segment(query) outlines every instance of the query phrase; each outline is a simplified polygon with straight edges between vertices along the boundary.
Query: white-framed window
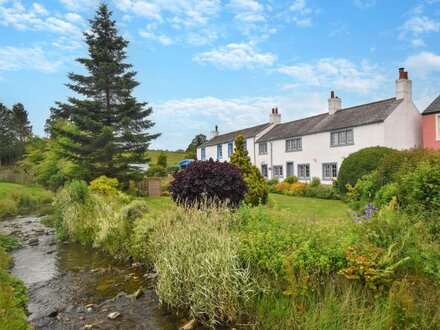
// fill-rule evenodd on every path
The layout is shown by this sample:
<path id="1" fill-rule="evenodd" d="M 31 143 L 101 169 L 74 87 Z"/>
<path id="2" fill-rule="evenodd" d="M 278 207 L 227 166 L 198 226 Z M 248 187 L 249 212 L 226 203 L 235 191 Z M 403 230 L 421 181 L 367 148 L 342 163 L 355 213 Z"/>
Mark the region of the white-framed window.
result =
<path id="1" fill-rule="evenodd" d="M 259 154 L 266 154 L 268 153 L 268 149 L 267 142 L 263 142 L 265 143 L 259 143 Z"/>
<path id="2" fill-rule="evenodd" d="M 228 145 L 228 157 L 230 157 L 233 152 L 233 142 L 229 142 Z"/>
<path id="3" fill-rule="evenodd" d="M 440 139 L 440 114 L 436 114 L 435 116 L 436 126 L 436 140 L 439 141 Z"/>
<path id="4" fill-rule="evenodd" d="M 323 170 L 323 174 L 322 176 L 323 180 L 330 180 L 335 177 L 337 177 L 337 163 L 323 163 L 322 166 Z"/>
<path id="5" fill-rule="evenodd" d="M 281 165 L 275 165 L 277 166 L 273 166 L 273 177 L 283 177 L 283 166 Z"/>
<path id="6" fill-rule="evenodd" d="M 205 147 L 202 147 L 201 150 L 201 159 L 202 161 L 206 160 L 206 151 Z"/>
<path id="7" fill-rule="evenodd" d="M 286 140 L 286 152 L 297 151 L 301 151 L 302 149 L 302 138 L 297 138 L 293 139 L 290 139 Z"/>
<path id="8" fill-rule="evenodd" d="M 222 154 L 222 146 L 223 145 L 219 144 L 217 146 L 217 159 L 222 159 L 223 155 Z"/>
<path id="9" fill-rule="evenodd" d="M 341 146 L 350 145 L 354 144 L 353 131 L 353 129 L 349 129 L 347 130 L 343 130 L 335 132 L 331 132 L 330 141 L 332 143 L 330 143 L 332 147 L 337 146 Z"/>
<path id="10" fill-rule="evenodd" d="M 301 179 L 310 179 L 310 165 L 308 164 L 298 164 L 298 178 Z"/>
<path id="11" fill-rule="evenodd" d="M 267 178 L 268 176 L 268 166 L 266 164 L 262 164 L 264 165 L 261 165 L 261 171 L 263 175 L 263 176 Z"/>

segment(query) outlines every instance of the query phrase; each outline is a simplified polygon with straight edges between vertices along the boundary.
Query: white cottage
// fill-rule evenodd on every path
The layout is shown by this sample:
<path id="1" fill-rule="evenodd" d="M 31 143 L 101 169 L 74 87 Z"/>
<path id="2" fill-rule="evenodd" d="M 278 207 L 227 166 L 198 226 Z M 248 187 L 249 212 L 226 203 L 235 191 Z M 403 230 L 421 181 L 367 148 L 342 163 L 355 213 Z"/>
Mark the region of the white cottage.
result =
<path id="1" fill-rule="evenodd" d="M 420 114 L 412 100 L 412 81 L 408 79 L 408 74 L 402 67 L 399 71 L 399 77 L 396 81 L 396 97 L 344 109 L 341 108 L 341 99 L 335 96 L 332 91 L 328 103 L 328 112 L 318 115 L 281 124 L 281 119 L 277 109 L 272 109 L 269 123 L 221 135 L 215 130 L 211 139 L 197 149 L 198 159 L 228 160 L 233 148 L 233 141 L 238 134 L 244 135 L 251 160 L 267 178 L 284 178 L 291 175 L 297 175 L 301 181 L 307 181 L 314 177 L 319 177 L 322 181 L 330 183 L 333 177 L 336 177 L 343 159 L 351 153 L 366 147 L 375 146 L 384 146 L 397 149 L 405 149 L 422 146 L 422 119 Z"/>

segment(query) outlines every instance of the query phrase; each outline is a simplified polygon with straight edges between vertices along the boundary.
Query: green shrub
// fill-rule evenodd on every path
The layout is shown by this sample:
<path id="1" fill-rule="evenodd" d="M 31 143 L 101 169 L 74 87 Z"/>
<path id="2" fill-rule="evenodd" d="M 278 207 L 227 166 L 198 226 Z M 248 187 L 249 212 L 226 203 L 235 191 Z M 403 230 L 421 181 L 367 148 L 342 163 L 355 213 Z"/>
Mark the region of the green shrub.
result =
<path id="1" fill-rule="evenodd" d="M 284 182 L 288 182 L 286 183 L 292 184 L 298 182 L 298 177 L 296 176 L 289 176 L 285 178 Z"/>
<path id="2" fill-rule="evenodd" d="M 160 165 L 151 165 L 147 171 L 146 174 L 149 177 L 166 177 L 167 175 L 167 168 Z"/>
<path id="3" fill-rule="evenodd" d="M 321 181 L 319 177 L 313 177 L 310 183 L 308 184 L 312 187 L 316 187 L 320 185 L 321 183 Z"/>
<path id="4" fill-rule="evenodd" d="M 180 167 L 176 165 L 172 165 L 174 166 L 168 166 L 167 169 L 167 173 L 173 175 L 177 173 L 179 171 Z"/>
<path id="5" fill-rule="evenodd" d="M 118 191 L 119 183 L 117 179 L 115 178 L 111 178 L 104 176 L 100 176 L 90 182 L 89 187 L 91 191 L 100 193 L 106 195 L 113 194 L 117 192 Z"/>
<path id="6" fill-rule="evenodd" d="M 440 159 L 439 161 L 431 164 L 425 161 L 421 162 L 412 172 L 410 172 L 398 180 L 397 191 L 399 202 L 405 207 L 416 212 L 433 212 L 440 213 Z"/>
<path id="7" fill-rule="evenodd" d="M 21 247 L 22 245 L 21 241 L 14 237 L 7 235 L 0 234 L 0 247 L 3 247 L 6 251 L 10 251 Z M 1 265 L 0 267 L 1 269 Z"/>
<path id="8" fill-rule="evenodd" d="M 266 204 L 268 197 L 268 188 L 264 177 L 256 166 L 252 166 L 248 173 L 244 175 L 243 179 L 247 187 L 247 191 L 244 197 L 244 202 L 252 205 Z"/>
<path id="9" fill-rule="evenodd" d="M 252 205 L 265 204 L 267 201 L 269 191 L 265 181 L 266 179 L 257 167 L 252 164 L 246 148 L 243 135 L 238 135 L 234 142 L 234 151 L 231 155 L 231 164 L 241 170 L 245 184 L 246 184 L 247 191 L 244 198 L 245 202 Z"/>
<path id="10" fill-rule="evenodd" d="M 2 219 L 15 216 L 19 214 L 19 209 L 16 201 L 15 201 L 11 199 L 8 198 L 4 199 L 0 199 L 0 219 Z"/>
<path id="11" fill-rule="evenodd" d="M 157 275 L 156 291 L 161 301 L 165 304 L 179 310 L 189 311 L 192 317 L 201 320 L 204 324 L 214 327 L 219 323 L 232 323 L 242 319 L 245 305 L 252 295 L 252 284 L 249 270 L 243 266 L 238 257 L 239 241 L 228 229 L 228 212 L 223 210 L 209 210 L 208 213 L 190 210 L 177 209 L 177 212 L 167 212 L 161 215 L 162 220 L 154 234 L 154 251 L 157 257 L 155 264 Z"/>
<path id="12" fill-rule="evenodd" d="M 380 188 L 376 193 L 374 197 L 374 204 L 378 206 L 381 206 L 386 205 L 390 203 L 393 197 L 397 196 L 397 184 L 395 183 L 388 183 Z"/>
<path id="13" fill-rule="evenodd" d="M 358 179 L 376 169 L 380 161 L 386 156 L 394 152 L 394 150 L 386 147 L 368 147 L 370 148 L 365 148 L 351 154 L 343 160 L 337 177 L 338 187 L 340 191 L 344 193 L 347 192 L 346 184 L 354 186 Z"/>
<path id="14" fill-rule="evenodd" d="M 167 168 L 167 154 L 163 151 L 161 151 L 158 156 L 157 163 L 157 165 L 163 167 L 163 168 Z"/>

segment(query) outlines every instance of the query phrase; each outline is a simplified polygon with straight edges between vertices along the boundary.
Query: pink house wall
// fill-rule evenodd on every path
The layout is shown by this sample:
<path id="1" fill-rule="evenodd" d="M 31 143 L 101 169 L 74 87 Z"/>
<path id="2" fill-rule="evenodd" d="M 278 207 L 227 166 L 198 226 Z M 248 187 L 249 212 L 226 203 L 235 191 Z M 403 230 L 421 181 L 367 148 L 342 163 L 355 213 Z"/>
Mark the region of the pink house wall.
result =
<path id="1" fill-rule="evenodd" d="M 440 140 L 437 140 L 436 127 L 436 115 L 439 115 L 437 114 L 426 114 L 428 115 L 423 115 L 423 146 L 426 148 L 440 149 Z"/>

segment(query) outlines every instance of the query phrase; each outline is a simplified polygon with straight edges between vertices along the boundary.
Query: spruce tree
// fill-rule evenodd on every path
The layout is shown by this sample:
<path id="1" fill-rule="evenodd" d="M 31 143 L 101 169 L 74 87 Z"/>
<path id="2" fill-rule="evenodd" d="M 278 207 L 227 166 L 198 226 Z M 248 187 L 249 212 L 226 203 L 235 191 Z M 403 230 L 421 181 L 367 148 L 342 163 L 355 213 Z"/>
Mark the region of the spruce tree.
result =
<path id="1" fill-rule="evenodd" d="M 136 179 L 140 174 L 138 170 L 128 165 L 132 163 L 147 163 L 146 154 L 150 141 L 157 138 L 160 134 L 150 134 L 146 131 L 155 125 L 147 118 L 152 112 L 152 107 L 147 107 L 147 103 L 138 102 L 132 94 L 133 89 L 140 84 L 134 79 L 136 72 L 131 70 L 132 65 L 125 63 L 128 43 L 123 37 L 118 34 L 116 23 L 112 18 L 112 13 L 106 4 L 100 4 L 95 16 L 90 22 L 90 30 L 84 34 L 88 49 L 88 57 L 76 60 L 86 68 L 88 74 L 69 73 L 68 77 L 70 81 L 67 85 L 71 90 L 84 98 L 70 97 L 67 103 L 56 102 L 56 107 L 50 109 L 52 113 L 47 125 L 53 137 L 58 137 L 65 155 L 89 173 L 85 179 L 90 180 L 101 175 L 116 178 L 124 182 L 131 178 Z M 56 122 L 62 120 L 71 125 L 57 125 Z"/>

